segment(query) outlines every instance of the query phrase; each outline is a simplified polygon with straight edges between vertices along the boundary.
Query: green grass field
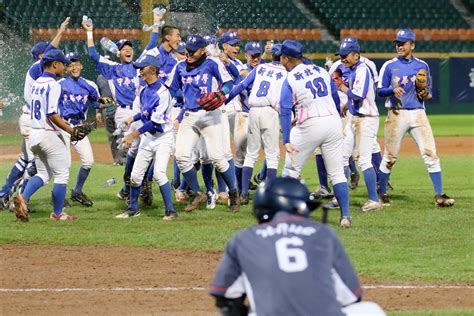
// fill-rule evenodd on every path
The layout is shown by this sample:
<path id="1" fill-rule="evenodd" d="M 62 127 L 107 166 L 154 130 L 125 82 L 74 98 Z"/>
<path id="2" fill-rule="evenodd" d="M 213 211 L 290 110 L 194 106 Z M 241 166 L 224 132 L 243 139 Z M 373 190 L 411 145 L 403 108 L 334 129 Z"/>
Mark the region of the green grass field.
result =
<path id="1" fill-rule="evenodd" d="M 359 274 L 372 279 L 383 280 L 474 283 L 474 271 L 472 267 L 474 248 L 473 236 L 474 218 L 473 206 L 474 198 L 474 156 L 441 156 L 445 192 L 457 200 L 453 208 L 439 208 L 434 206 L 432 185 L 421 157 L 402 155 L 395 166 L 391 181 L 394 187 L 391 206 L 370 214 L 363 214 L 358 210 L 367 197 L 362 178 L 359 188 L 351 192 L 351 211 L 354 219 L 353 228 L 344 231 L 338 228 L 338 211 L 330 211 L 330 223 L 342 239 Z M 141 217 L 125 220 L 114 219 L 114 216 L 124 209 L 124 204 L 115 197 L 121 182 L 122 168 L 98 163 L 92 171 L 84 190 L 96 203 L 91 209 L 74 204 L 70 213 L 79 217 L 77 222 L 53 222 L 47 218 L 51 209 L 51 184 L 38 191 L 31 201 L 32 212 L 29 224 L 18 223 L 11 212 L 0 212 L 0 243 L 83 245 L 111 245 L 183 249 L 222 250 L 227 241 L 237 230 L 254 224 L 250 206 L 243 207 L 239 214 L 229 214 L 226 206 L 220 205 L 214 210 L 200 210 L 190 214 L 181 212 L 179 220 L 174 222 L 164 222 L 160 219 L 163 212 L 163 206 L 158 188 L 154 186 L 155 200 L 152 208 L 144 208 Z M 474 135 L 472 124 L 474 116 L 432 116 L 431 120 L 436 135 Z M 472 315 L 474 310 L 397 312 L 389 314 L 402 316 L 415 315 Z M 302 173 L 307 184 L 313 189 L 318 185 L 314 162 L 310 161 Z M 5 179 L 12 165 L 3 163 L 0 167 L 0 179 Z M 110 177 L 116 177 L 118 184 L 107 188 L 100 187 Z M 70 187 L 74 183 L 78 166 L 75 162 L 71 172 Z M 0 137 L 0 145 L 10 143 L 12 137 Z M 97 140 L 106 141 L 100 133 L 94 133 Z M 177 211 L 182 211 L 185 204 L 177 204 Z M 313 213 L 315 219 L 320 218 L 320 211 Z"/>

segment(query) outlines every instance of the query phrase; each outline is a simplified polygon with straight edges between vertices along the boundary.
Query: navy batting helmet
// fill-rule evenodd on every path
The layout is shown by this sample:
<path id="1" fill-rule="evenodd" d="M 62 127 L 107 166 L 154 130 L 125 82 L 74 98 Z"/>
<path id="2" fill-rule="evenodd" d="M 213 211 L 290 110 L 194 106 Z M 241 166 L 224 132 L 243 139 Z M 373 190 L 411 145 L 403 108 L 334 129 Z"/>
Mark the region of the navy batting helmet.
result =
<path id="1" fill-rule="evenodd" d="M 311 197 L 309 191 L 305 185 L 298 180 L 293 178 L 285 178 L 279 177 L 270 181 L 266 181 L 264 185 L 259 187 L 256 192 L 253 199 L 253 211 L 259 223 L 269 222 L 277 212 L 282 211 L 303 216 L 308 216 L 310 212 L 317 208 L 320 204 L 320 202 Z"/>

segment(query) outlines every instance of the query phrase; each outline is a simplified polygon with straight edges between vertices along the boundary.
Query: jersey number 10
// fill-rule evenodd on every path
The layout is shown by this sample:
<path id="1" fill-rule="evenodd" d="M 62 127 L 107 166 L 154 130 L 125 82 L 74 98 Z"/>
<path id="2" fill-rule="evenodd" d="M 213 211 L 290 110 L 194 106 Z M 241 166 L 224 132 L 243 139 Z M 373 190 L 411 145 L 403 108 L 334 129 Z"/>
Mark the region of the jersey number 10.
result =
<path id="1" fill-rule="evenodd" d="M 308 81 L 305 86 L 308 90 L 309 88 L 312 94 L 313 94 L 313 98 L 316 98 L 316 96 L 320 97 L 324 97 L 328 95 L 328 89 L 326 83 L 325 83 L 323 78 L 319 77 L 317 77 L 312 81 Z"/>

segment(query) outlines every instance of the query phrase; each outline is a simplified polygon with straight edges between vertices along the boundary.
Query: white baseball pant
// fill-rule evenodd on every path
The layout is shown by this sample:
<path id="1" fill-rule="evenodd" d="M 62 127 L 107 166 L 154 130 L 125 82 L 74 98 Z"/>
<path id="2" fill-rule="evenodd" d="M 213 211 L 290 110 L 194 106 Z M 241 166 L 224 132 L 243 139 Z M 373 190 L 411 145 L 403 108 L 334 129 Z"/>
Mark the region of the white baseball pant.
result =
<path id="1" fill-rule="evenodd" d="M 214 166 L 219 172 L 223 173 L 229 168 L 229 164 L 226 158 L 222 144 L 224 142 L 222 138 L 225 134 L 222 123 L 223 119 L 222 111 L 219 109 L 208 112 L 201 110 L 195 112 L 187 111 L 179 128 L 176 141 L 176 159 L 179 167 L 182 173 L 187 172 L 193 168 L 194 164 L 191 159 L 193 150 L 198 142 L 200 136 L 204 138 L 205 143 L 208 155 Z"/>
<path id="2" fill-rule="evenodd" d="M 54 183 L 59 184 L 67 184 L 69 179 L 70 157 L 70 153 L 67 148 L 66 143 L 62 136 L 59 132 L 40 129 L 32 129 L 30 132 L 30 150 L 34 153 L 36 160 L 37 175 L 46 183 L 50 180 L 51 177 L 54 177 Z"/>
<path id="3" fill-rule="evenodd" d="M 377 116 L 372 117 L 366 116 L 365 117 L 353 116 L 350 122 L 345 126 L 345 135 L 343 145 L 343 162 L 344 166 L 349 166 L 349 157 L 353 156 L 354 160 L 358 162 L 359 166 L 362 172 L 373 167 L 372 162 L 372 153 L 377 141 L 377 135 L 379 124 L 379 117 Z"/>
<path id="4" fill-rule="evenodd" d="M 279 157 L 279 116 L 277 111 L 270 106 L 265 107 L 250 107 L 248 133 L 247 148 L 244 165 L 246 167 L 253 167 L 255 163 L 258 159 L 260 150 L 263 144 L 267 166 L 267 168 L 278 169 Z"/>
<path id="5" fill-rule="evenodd" d="M 236 152 L 235 157 L 235 166 L 241 168 L 243 167 L 246 155 L 247 149 L 248 139 L 249 117 L 249 113 L 241 111 L 236 113 L 235 120 L 233 135 L 234 136 L 235 152 Z"/>
<path id="6" fill-rule="evenodd" d="M 312 155 L 317 147 L 321 145 L 322 154 L 330 181 L 335 185 L 347 181 L 344 174 L 342 159 L 342 145 L 343 141 L 342 124 L 339 116 L 332 115 L 323 117 L 313 117 L 306 120 L 303 123 L 292 128 L 290 132 L 290 143 L 296 147 L 297 151 L 292 153 L 286 153 L 285 158 L 285 165 L 282 175 L 295 178 L 299 178 L 302 170 L 306 162 Z"/>
<path id="7" fill-rule="evenodd" d="M 424 109 L 418 109 L 414 110 L 399 110 L 399 114 L 394 114 L 393 110 L 389 110 L 385 123 L 384 134 L 385 132 L 384 141 L 385 145 L 384 154 L 380 168 L 383 173 L 390 173 L 393 166 L 395 164 L 399 154 L 403 137 L 407 131 L 418 146 L 422 157 L 427 168 L 430 173 L 440 172 L 441 170 L 439 157 L 437 155 L 435 142 L 430 123 L 427 117 Z"/>

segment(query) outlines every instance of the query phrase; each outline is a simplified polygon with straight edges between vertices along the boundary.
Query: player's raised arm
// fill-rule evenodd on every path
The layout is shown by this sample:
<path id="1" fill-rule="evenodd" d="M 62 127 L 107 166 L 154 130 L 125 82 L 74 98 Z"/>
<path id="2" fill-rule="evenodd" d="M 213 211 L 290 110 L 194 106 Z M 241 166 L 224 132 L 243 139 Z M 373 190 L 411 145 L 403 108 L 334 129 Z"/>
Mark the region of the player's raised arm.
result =
<path id="1" fill-rule="evenodd" d="M 245 89 L 252 85 L 255 79 L 255 67 L 246 78 L 237 85 L 232 88 L 226 101 L 226 105 L 229 102 L 238 95 Z"/>
<path id="2" fill-rule="evenodd" d="M 61 24 L 58 30 L 58 31 L 53 39 L 50 44 L 52 46 L 55 48 L 58 48 L 63 34 L 66 30 L 69 24 L 70 18 L 71 17 L 67 17 Z"/>

